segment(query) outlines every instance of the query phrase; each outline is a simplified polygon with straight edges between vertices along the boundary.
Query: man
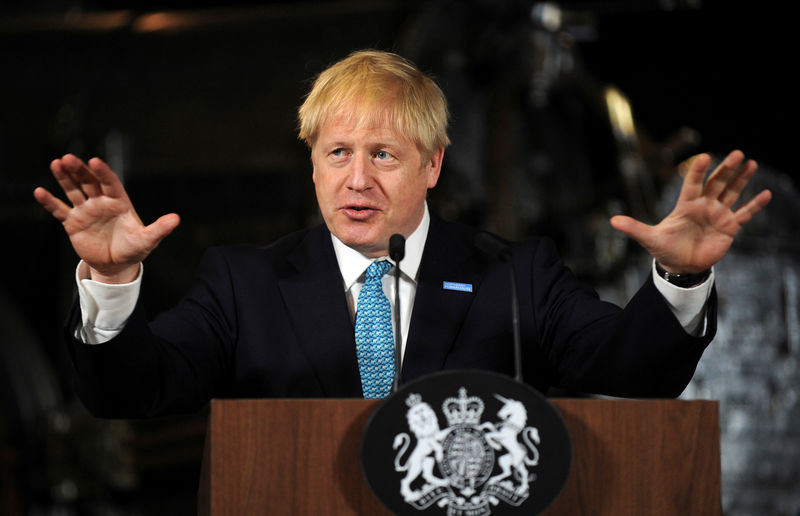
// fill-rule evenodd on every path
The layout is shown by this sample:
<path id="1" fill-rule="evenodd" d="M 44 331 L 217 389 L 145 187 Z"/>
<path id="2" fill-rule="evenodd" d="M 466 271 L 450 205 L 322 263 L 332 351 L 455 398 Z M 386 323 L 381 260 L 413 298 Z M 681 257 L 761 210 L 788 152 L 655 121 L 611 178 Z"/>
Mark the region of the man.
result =
<path id="1" fill-rule="evenodd" d="M 142 224 L 116 175 L 97 157 L 85 164 L 73 155 L 54 160 L 50 167 L 72 207 L 38 187 L 34 197 L 63 224 L 81 261 L 77 270 L 81 304 L 70 315 L 68 334 L 81 397 L 93 413 L 111 417 L 138 417 L 194 410 L 213 397 L 341 397 L 385 395 L 385 384 L 373 392 L 371 353 L 379 354 L 361 331 L 373 300 L 382 305 L 394 298 L 391 276 L 370 273 L 387 257 L 389 237 L 398 232 L 407 238 L 406 257 L 401 265 L 402 375 L 405 381 L 442 369 L 480 369 L 513 373 L 507 270 L 474 247 L 474 229 L 446 223 L 428 214 L 426 192 L 437 184 L 447 140 L 447 104 L 437 85 L 399 55 L 362 50 L 329 68 L 319 76 L 299 111 L 300 137 L 310 145 L 315 189 L 325 225 L 288 235 L 267 248 L 237 247 L 210 249 L 199 268 L 198 281 L 176 307 L 148 323 L 137 295 L 145 257 L 180 223 L 177 214 L 166 214 L 147 227 Z M 622 396 L 675 396 L 683 390 L 716 328 L 712 267 L 726 253 L 740 227 L 769 202 L 771 194 L 766 190 L 733 212 L 732 208 L 757 167 L 736 150 L 703 182 L 711 159 L 703 154 L 692 163 L 675 209 L 656 227 L 622 216 L 612 217 L 611 224 L 643 245 L 654 257 L 654 273 L 624 310 L 598 300 L 596 294 L 576 281 L 561 263 L 548 239 L 535 239 L 512 247 L 518 273 L 525 380 L 544 392 L 552 385 Z"/>

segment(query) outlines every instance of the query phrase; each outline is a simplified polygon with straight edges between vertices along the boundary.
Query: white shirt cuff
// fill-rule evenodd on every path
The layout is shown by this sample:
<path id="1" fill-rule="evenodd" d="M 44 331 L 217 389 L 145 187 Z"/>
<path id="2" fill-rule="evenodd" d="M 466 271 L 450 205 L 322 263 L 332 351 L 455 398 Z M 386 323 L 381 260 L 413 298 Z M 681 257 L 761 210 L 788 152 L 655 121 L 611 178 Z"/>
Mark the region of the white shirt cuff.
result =
<path id="1" fill-rule="evenodd" d="M 108 284 L 88 279 L 88 266 L 81 260 L 76 269 L 76 277 L 82 320 L 82 326 L 76 329 L 75 337 L 87 344 L 102 344 L 112 339 L 124 329 L 125 324 L 135 308 L 140 291 L 143 266 L 141 266 L 136 279 L 129 283 L 121 284 Z"/>
<path id="2" fill-rule="evenodd" d="M 656 287 L 665 299 L 670 309 L 686 332 L 694 336 L 704 336 L 706 331 L 706 307 L 713 287 L 715 274 L 713 267 L 707 280 L 696 286 L 688 288 L 682 288 L 668 282 L 656 272 L 654 259 L 652 265 L 653 279 Z"/>

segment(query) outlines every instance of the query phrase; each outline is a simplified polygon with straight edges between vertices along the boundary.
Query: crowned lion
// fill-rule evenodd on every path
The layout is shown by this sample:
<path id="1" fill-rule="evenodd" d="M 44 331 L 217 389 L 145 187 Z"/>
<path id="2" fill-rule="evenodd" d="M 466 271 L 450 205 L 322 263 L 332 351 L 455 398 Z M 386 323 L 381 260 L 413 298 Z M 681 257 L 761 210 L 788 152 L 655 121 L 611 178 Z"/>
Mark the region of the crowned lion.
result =
<path id="1" fill-rule="evenodd" d="M 411 407 L 406 414 L 410 430 L 415 434 L 417 444 L 404 464 L 400 463 L 401 458 L 406 452 L 412 440 L 407 433 L 400 433 L 395 438 L 393 446 L 395 450 L 402 446 L 395 459 L 395 470 L 399 472 L 408 471 L 401 483 L 401 493 L 407 503 L 416 500 L 431 487 L 448 486 L 448 481 L 434 475 L 433 470 L 436 461 L 441 461 L 443 457 L 443 450 L 441 442 L 448 433 L 450 429 L 440 430 L 437 417 L 433 409 L 416 394 L 411 394 L 406 401 Z M 412 491 L 411 484 L 421 475 L 428 484 L 420 491 Z"/>

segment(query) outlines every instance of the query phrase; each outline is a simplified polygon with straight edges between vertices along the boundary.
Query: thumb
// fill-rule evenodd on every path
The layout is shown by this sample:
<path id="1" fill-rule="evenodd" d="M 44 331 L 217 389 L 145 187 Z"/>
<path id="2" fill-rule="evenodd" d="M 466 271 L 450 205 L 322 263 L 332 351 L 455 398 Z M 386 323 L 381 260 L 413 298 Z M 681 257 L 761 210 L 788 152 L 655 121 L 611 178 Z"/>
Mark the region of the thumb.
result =
<path id="1" fill-rule="evenodd" d="M 175 212 L 162 216 L 145 228 L 148 241 L 148 248 L 153 249 L 180 224 L 180 218 Z"/>
<path id="2" fill-rule="evenodd" d="M 620 215 L 610 218 L 610 223 L 613 228 L 632 238 L 645 247 L 647 247 L 647 238 L 652 226 L 648 225 L 628 216 Z"/>

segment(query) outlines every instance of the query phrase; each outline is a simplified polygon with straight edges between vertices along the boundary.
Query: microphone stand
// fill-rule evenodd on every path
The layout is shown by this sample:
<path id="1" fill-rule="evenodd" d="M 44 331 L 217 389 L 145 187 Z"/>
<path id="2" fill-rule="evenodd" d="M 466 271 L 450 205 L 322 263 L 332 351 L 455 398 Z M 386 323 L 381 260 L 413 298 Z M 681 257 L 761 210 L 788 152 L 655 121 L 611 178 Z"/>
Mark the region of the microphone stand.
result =
<path id="1" fill-rule="evenodd" d="M 392 393 L 397 392 L 400 383 L 401 371 L 401 357 L 402 343 L 401 320 L 400 312 L 401 308 L 400 303 L 400 272 L 399 263 L 404 258 L 405 252 L 405 238 L 399 234 L 394 234 L 390 237 L 389 246 L 389 251 L 390 259 L 395 262 L 395 294 L 394 328 L 395 340 L 394 338 L 395 350 L 395 366 L 394 377 L 392 385 Z"/>
<path id="2" fill-rule="evenodd" d="M 480 233 L 473 239 L 476 246 L 488 255 L 494 258 L 508 263 L 509 267 L 511 288 L 511 299 L 512 321 L 515 380 L 523 384 L 520 328 L 519 317 L 519 302 L 516 281 L 516 276 L 514 263 L 510 246 L 489 233 Z"/>
<path id="3" fill-rule="evenodd" d="M 515 380 L 523 384 L 521 348 L 521 341 L 519 315 L 519 303 L 516 280 L 515 266 L 509 248 L 507 260 L 509 265 L 511 288 L 512 297 L 511 301 L 514 355 Z"/>

